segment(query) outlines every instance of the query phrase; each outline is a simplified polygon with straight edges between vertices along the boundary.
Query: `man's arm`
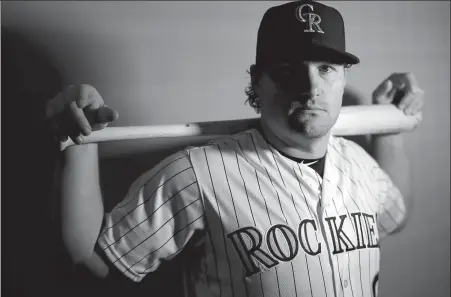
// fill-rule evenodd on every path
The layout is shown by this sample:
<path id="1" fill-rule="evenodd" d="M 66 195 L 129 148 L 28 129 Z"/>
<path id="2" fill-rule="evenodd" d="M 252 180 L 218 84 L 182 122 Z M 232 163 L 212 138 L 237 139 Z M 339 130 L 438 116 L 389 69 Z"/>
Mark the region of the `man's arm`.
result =
<path id="1" fill-rule="evenodd" d="M 74 263 L 82 269 L 86 268 L 102 279 L 107 277 L 114 284 L 122 278 L 127 277 L 128 283 L 139 282 L 149 273 L 155 271 L 164 260 L 170 260 L 187 245 L 195 233 L 205 229 L 203 204 L 200 190 L 188 152 L 183 150 L 166 158 L 153 168 L 142 174 L 131 186 L 124 200 L 108 214 L 104 214 L 104 209 L 100 187 L 97 144 L 90 144 L 66 148 L 62 188 L 63 241 Z"/>
<path id="2" fill-rule="evenodd" d="M 399 134 L 391 134 L 387 135 L 373 135 L 371 139 L 371 153 L 373 157 L 379 165 L 390 177 L 403 196 L 407 214 L 403 223 L 398 229 L 399 231 L 403 227 L 412 211 L 413 203 L 412 178 L 410 163 L 405 147 L 403 135 Z"/>
<path id="3" fill-rule="evenodd" d="M 399 231 L 404 225 L 412 212 L 413 204 L 412 176 L 411 169 L 402 134 L 389 134 L 385 135 L 372 135 L 370 149 L 373 157 L 378 163 L 381 168 L 385 171 L 403 196 L 406 212 L 403 223 L 394 231 Z M 393 73 L 376 88 L 372 95 L 373 104 L 395 104 L 404 113 L 408 116 L 417 114 L 422 109 L 424 102 L 424 93 L 412 73 Z"/>
<path id="4" fill-rule="evenodd" d="M 99 279 L 107 280 L 108 286 L 115 285 L 116 288 L 123 285 L 132 283 L 133 282 L 123 275 L 106 256 L 102 248 L 99 247 L 97 240 L 103 224 L 104 212 L 103 199 L 101 193 L 99 178 L 99 169 L 98 148 L 98 144 L 87 144 L 74 147 L 69 147 L 64 150 L 64 162 L 61 183 L 62 230 L 63 240 L 65 247 L 68 251 L 73 263 L 77 269 L 83 271 L 87 270 Z"/>
<path id="5" fill-rule="evenodd" d="M 104 214 L 104 210 L 99 181 L 98 152 L 98 144 L 88 144 L 79 146 L 67 148 L 64 153 L 64 162 L 61 182 L 62 214 L 62 230 L 63 242 L 71 257 L 75 265 L 82 264 L 97 276 L 104 278 L 108 275 L 109 269 L 105 262 L 98 253 L 94 251 L 101 227 Z"/>

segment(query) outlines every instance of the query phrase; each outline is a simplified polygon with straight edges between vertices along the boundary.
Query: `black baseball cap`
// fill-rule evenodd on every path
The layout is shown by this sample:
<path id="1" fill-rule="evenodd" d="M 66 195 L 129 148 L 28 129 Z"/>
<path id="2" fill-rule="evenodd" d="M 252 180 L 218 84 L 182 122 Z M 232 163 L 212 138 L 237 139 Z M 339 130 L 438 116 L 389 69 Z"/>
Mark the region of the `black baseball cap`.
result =
<path id="1" fill-rule="evenodd" d="M 323 60 L 331 62 L 351 64 L 356 64 L 360 62 L 356 56 L 350 53 L 346 52 L 345 39 L 345 31 L 343 17 L 336 9 L 312 0 L 305 0 L 301 1 L 296 1 L 272 7 L 266 11 L 262 19 L 258 32 L 256 54 L 256 67 L 269 67 L 285 63 L 292 63 L 301 62 L 307 60 Z"/>

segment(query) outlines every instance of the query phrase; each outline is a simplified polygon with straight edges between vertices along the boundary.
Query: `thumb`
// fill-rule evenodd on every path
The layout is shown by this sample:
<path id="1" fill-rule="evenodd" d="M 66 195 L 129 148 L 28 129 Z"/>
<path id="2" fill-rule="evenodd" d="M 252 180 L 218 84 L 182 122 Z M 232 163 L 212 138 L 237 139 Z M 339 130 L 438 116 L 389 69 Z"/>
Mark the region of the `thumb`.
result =
<path id="1" fill-rule="evenodd" d="M 392 90 L 393 86 L 393 84 L 391 80 L 389 79 L 382 83 L 383 84 L 379 87 L 378 94 L 380 96 L 387 96 L 390 91 Z"/>
<path id="2" fill-rule="evenodd" d="M 393 82 L 390 80 L 386 80 L 383 85 L 382 92 L 383 95 L 387 95 L 393 88 Z"/>
<path id="3" fill-rule="evenodd" d="M 374 91 L 373 96 L 373 101 L 381 103 L 390 103 L 393 99 L 394 93 L 393 82 L 389 79 L 385 81 Z"/>
<path id="4" fill-rule="evenodd" d="M 105 105 L 100 107 L 99 107 L 96 112 L 96 116 L 95 121 L 97 124 L 103 124 L 112 122 L 116 121 L 119 115 L 117 111 Z"/>

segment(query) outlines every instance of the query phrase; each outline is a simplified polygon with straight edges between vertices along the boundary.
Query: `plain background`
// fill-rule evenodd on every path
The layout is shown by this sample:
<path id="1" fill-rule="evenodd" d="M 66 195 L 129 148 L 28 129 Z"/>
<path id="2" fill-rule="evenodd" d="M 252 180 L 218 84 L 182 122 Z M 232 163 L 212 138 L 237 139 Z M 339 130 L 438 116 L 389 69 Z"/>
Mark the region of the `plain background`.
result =
<path id="1" fill-rule="evenodd" d="M 185 123 L 199 121 L 246 118 L 257 116 L 245 102 L 244 89 L 250 80 L 246 71 L 254 61 L 256 34 L 262 16 L 267 8 L 285 1 L 183 2 L 26 2 L 2 2 L 2 27 L 10 29 L 26 37 L 33 44 L 45 50 L 63 78 L 63 85 L 86 83 L 96 87 L 108 105 L 118 110 L 120 115 L 117 126 Z M 415 208 L 411 221 L 403 232 L 382 242 L 382 257 L 379 296 L 386 297 L 449 296 L 450 168 L 450 35 L 450 2 L 442 1 L 389 2 L 377 1 L 325 1 L 342 13 L 346 24 L 347 49 L 361 59 L 361 64 L 351 68 L 348 78 L 349 87 L 362 103 L 368 103 L 372 92 L 380 82 L 394 72 L 413 72 L 426 94 L 422 126 L 405 136 L 413 168 L 415 193 Z"/>

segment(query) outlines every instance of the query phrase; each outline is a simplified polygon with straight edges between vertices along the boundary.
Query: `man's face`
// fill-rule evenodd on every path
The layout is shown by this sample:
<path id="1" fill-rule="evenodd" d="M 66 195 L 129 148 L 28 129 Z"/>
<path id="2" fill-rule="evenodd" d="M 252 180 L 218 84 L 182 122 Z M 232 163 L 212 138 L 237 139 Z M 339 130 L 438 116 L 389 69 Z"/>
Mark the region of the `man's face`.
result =
<path id="1" fill-rule="evenodd" d="M 317 138 L 326 135 L 335 123 L 339 115 L 346 81 L 345 76 L 346 69 L 343 65 L 326 62 L 309 61 L 294 65 L 281 65 L 264 72 L 255 89 L 259 97 L 261 108 L 261 119 L 264 123 L 276 136 L 284 138 L 292 138 L 301 135 L 307 138 Z"/>

